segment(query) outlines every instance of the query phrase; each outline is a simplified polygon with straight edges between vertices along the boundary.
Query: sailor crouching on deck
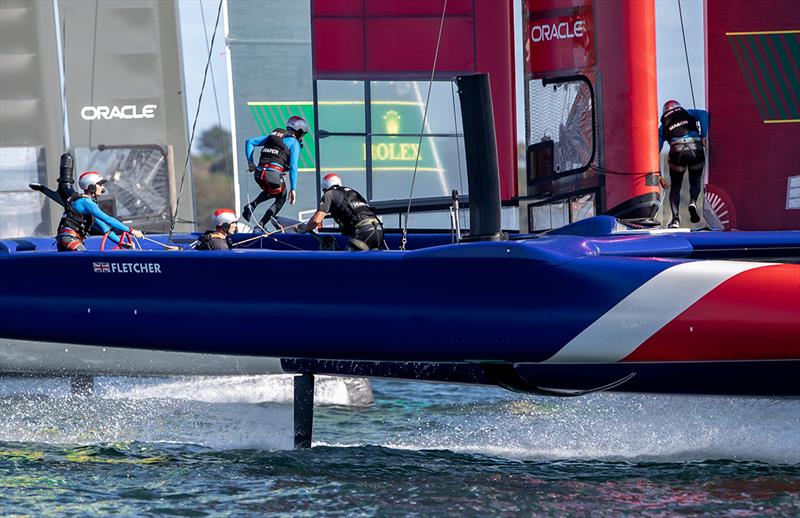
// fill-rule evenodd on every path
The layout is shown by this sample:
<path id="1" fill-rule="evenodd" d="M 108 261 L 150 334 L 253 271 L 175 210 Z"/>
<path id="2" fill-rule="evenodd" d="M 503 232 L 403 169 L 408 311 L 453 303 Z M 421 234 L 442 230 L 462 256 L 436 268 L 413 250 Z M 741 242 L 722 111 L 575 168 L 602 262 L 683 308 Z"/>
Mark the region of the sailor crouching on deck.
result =
<path id="1" fill-rule="evenodd" d="M 350 237 L 347 248 L 352 251 L 379 250 L 384 238 L 382 224 L 366 201 L 356 190 L 342 186 L 341 178 L 335 174 L 328 174 L 322 180 L 323 195 L 318 209 L 307 223 L 303 232 L 312 231 L 320 227 L 326 215 L 330 214 L 339 226 L 342 234 Z"/>
<path id="2" fill-rule="evenodd" d="M 213 215 L 213 221 L 216 229 L 207 231 L 199 238 L 199 243 L 196 250 L 230 250 L 232 246 L 231 240 L 231 236 L 236 233 L 237 219 L 233 209 L 222 208 L 215 211 Z"/>
<path id="3" fill-rule="evenodd" d="M 93 228 L 103 233 L 109 233 L 109 239 L 120 245 L 120 237 L 110 230 L 129 233 L 138 238 L 142 238 L 143 234 L 102 211 L 97 203 L 97 197 L 102 195 L 106 191 L 103 185 L 106 181 L 98 172 L 90 171 L 80 175 L 78 183 L 84 194 L 74 194 L 66 200 L 64 213 L 59 224 L 56 237 L 57 251 L 86 251 L 83 241 Z M 130 245 L 122 244 L 121 246 L 130 248 Z"/>

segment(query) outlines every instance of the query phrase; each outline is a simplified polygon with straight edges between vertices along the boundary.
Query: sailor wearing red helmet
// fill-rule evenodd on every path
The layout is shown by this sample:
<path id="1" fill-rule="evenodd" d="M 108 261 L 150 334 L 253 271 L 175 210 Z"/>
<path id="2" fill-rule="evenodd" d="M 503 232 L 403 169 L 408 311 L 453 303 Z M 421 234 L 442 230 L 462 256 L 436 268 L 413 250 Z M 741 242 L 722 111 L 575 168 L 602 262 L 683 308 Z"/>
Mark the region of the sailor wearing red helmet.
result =
<path id="1" fill-rule="evenodd" d="M 330 214 L 339 226 L 342 234 L 350 237 L 347 248 L 354 251 L 373 250 L 379 250 L 383 242 L 383 229 L 382 224 L 364 198 L 354 189 L 342 186 L 341 178 L 335 174 L 327 174 L 322 180 L 323 195 L 317 211 L 307 223 L 304 232 L 310 232 L 320 227 L 325 216 Z"/>
<path id="2" fill-rule="evenodd" d="M 231 240 L 231 236 L 236 233 L 237 218 L 234 211 L 227 208 L 222 208 L 215 211 L 212 218 L 215 226 L 215 230 L 206 231 L 199 239 L 197 250 L 230 250 L 232 246 Z"/>
<path id="3" fill-rule="evenodd" d="M 265 212 L 260 221 L 262 228 L 280 211 L 287 199 L 293 205 L 296 201 L 296 193 L 298 166 L 303 137 L 309 132 L 309 125 L 303 117 L 292 116 L 287 120 L 286 128 L 276 128 L 268 135 L 263 135 L 247 139 L 245 149 L 249 171 L 254 172 L 254 179 L 262 191 L 256 198 L 242 209 L 242 219 L 248 221 L 258 205 L 270 199 L 275 199 L 273 205 Z M 262 147 L 257 166 L 253 161 L 253 153 L 256 147 Z M 285 178 L 288 172 L 289 179 L 289 190 L 287 191 Z"/>
<path id="4" fill-rule="evenodd" d="M 59 224 L 56 237 L 57 250 L 62 251 L 81 251 L 86 250 L 83 242 L 92 229 L 104 234 L 109 233 L 109 239 L 120 245 L 120 237 L 112 230 L 129 233 L 138 238 L 142 238 L 143 234 L 102 211 L 97 203 L 97 198 L 106 192 L 104 185 L 106 181 L 98 172 L 89 171 L 81 174 L 78 183 L 84 194 L 75 193 L 66 200 L 64 213 Z M 130 247 L 129 243 L 121 246 Z"/>
<path id="5" fill-rule="evenodd" d="M 691 223 L 700 223 L 700 212 L 697 205 L 701 191 L 703 171 L 705 160 L 705 150 L 707 146 L 708 114 L 705 110 L 685 110 L 676 100 L 669 100 L 663 106 L 659 136 L 659 153 L 665 141 L 669 142 L 669 170 L 671 185 L 669 196 L 672 218 L 668 226 L 672 228 L 680 227 L 680 207 L 681 189 L 684 175 L 688 168 L 690 189 L 690 203 L 688 207 Z"/>

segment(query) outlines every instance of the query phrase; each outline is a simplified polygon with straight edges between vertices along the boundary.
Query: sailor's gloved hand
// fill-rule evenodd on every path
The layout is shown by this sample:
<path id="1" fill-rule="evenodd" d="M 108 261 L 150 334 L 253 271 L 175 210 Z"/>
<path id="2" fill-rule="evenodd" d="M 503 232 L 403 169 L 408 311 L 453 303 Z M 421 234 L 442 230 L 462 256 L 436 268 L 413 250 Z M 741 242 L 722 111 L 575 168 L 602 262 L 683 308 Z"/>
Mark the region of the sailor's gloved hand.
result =
<path id="1" fill-rule="evenodd" d="M 248 162 L 248 171 L 251 172 L 255 171 L 256 167 L 254 163 L 252 162 Z"/>
<path id="2" fill-rule="evenodd" d="M 296 201 L 296 191 L 292 190 L 290 190 L 288 197 L 291 205 L 294 205 Z"/>
<path id="3" fill-rule="evenodd" d="M 124 242 L 120 242 L 119 244 L 119 247 L 123 249 L 133 249 L 134 247 L 133 243 L 127 242 L 128 241 Z"/>
<path id="4" fill-rule="evenodd" d="M 141 231 L 135 229 L 131 229 L 129 233 L 135 237 L 139 239 L 141 239 L 145 236 L 144 235 Z"/>

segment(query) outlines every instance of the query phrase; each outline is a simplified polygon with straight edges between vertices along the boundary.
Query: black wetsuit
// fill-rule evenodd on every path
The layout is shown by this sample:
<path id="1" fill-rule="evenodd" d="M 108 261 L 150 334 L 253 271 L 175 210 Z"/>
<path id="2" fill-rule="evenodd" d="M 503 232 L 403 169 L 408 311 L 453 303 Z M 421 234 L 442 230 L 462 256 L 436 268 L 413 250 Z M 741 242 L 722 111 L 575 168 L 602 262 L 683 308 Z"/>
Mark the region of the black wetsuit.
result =
<path id="1" fill-rule="evenodd" d="M 677 220 L 680 208 L 681 190 L 684 176 L 688 168 L 690 188 L 690 203 L 695 205 L 695 210 L 692 214 L 692 221 L 697 223 L 700 219 L 696 208 L 696 204 L 701 192 L 703 171 L 705 162 L 705 154 L 698 121 L 691 113 L 681 107 L 677 107 L 664 113 L 661 118 L 663 139 L 670 143 L 669 160 L 669 169 L 671 185 L 669 197 L 673 221 Z"/>
<path id="2" fill-rule="evenodd" d="M 221 231 L 213 231 L 209 230 L 200 236 L 199 243 L 196 248 L 196 250 L 230 250 L 232 246 L 231 240 L 229 235 Z"/>
<path id="3" fill-rule="evenodd" d="M 324 192 L 318 210 L 330 214 L 340 227 L 341 233 L 351 238 L 347 248 L 355 251 L 368 249 L 373 250 L 379 250 L 383 243 L 383 227 L 373 210 L 362 196 L 356 191 L 347 187 L 334 186 Z"/>

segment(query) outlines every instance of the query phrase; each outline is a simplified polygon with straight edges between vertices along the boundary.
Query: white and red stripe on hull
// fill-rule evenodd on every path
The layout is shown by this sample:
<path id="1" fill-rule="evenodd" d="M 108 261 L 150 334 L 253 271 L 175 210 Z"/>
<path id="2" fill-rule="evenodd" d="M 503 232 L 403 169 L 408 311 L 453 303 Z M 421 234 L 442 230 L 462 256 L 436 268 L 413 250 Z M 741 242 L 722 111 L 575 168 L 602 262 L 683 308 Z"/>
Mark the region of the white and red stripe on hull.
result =
<path id="1" fill-rule="evenodd" d="M 545 362 L 554 363 L 633 361 L 637 362 L 763 360 L 800 359 L 800 265 L 727 261 L 695 261 L 676 264 L 649 280 L 585 329 Z"/>

